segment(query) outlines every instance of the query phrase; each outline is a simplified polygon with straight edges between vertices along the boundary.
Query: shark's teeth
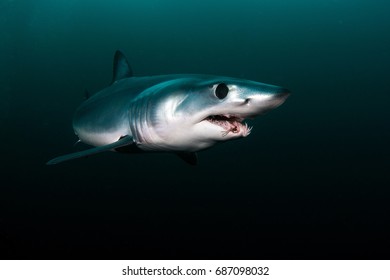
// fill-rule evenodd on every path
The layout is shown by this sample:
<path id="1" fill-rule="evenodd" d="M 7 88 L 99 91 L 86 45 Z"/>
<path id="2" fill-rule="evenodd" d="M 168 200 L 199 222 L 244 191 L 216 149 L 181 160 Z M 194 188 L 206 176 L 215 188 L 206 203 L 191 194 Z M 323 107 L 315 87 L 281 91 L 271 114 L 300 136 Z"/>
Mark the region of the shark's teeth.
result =
<path id="1" fill-rule="evenodd" d="M 227 131 L 221 131 L 221 136 L 224 137 L 231 131 L 225 130 Z"/>
<path id="2" fill-rule="evenodd" d="M 245 123 L 245 129 L 244 136 L 248 136 L 251 132 L 253 127 L 249 127 L 247 123 Z"/>
<path id="3" fill-rule="evenodd" d="M 225 130 L 221 131 L 221 136 L 224 137 L 228 135 L 229 133 L 241 135 L 243 137 L 245 137 L 249 135 L 252 129 L 252 127 L 248 127 L 248 123 L 243 123 L 244 118 L 236 116 L 229 114 L 225 114 L 221 115 L 212 115 L 204 119 L 210 122 L 223 128 Z"/>

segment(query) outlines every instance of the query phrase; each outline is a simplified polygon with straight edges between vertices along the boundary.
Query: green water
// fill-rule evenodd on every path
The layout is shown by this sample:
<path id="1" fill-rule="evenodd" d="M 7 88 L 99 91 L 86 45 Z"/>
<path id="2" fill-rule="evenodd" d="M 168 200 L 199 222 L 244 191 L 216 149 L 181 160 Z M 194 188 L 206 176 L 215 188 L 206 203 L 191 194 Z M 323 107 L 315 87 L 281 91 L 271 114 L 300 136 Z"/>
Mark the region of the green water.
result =
<path id="1" fill-rule="evenodd" d="M 33 1 L 1 0 L 0 5 L 0 108 L 2 171 L 0 193 L 0 258 L 57 258 L 146 259 L 217 258 L 298 259 L 389 258 L 389 183 L 390 134 L 389 125 L 390 5 L 385 1 L 248 1 L 151 1 L 59 1 L 37 0 Z M 72 145 L 76 140 L 71 125 L 73 112 L 83 100 L 84 89 L 95 92 L 111 83 L 112 57 L 117 48 L 126 52 L 136 76 L 181 73 L 197 73 L 233 76 L 282 86 L 290 89 L 293 93 L 284 105 L 266 115 L 252 120 L 253 132 L 248 138 L 223 144 L 199 154 L 199 165 L 195 168 L 188 166 L 172 155 L 125 155 L 110 153 L 49 167 L 44 163 L 55 156 L 77 150 Z"/>

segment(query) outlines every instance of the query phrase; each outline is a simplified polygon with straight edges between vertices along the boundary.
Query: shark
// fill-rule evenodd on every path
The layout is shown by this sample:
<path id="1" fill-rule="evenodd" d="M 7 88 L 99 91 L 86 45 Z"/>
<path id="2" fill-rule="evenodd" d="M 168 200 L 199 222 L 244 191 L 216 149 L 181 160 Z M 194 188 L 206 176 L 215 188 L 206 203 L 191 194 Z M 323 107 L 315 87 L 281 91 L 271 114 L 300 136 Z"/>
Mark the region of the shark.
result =
<path id="1" fill-rule="evenodd" d="M 116 50 L 114 57 L 112 82 L 109 86 L 91 96 L 87 95 L 85 101 L 76 109 L 73 120 L 73 129 L 80 142 L 93 146 L 92 148 L 56 157 L 46 163 L 51 165 L 108 151 L 128 153 L 166 152 L 175 154 L 191 165 L 196 165 L 198 161 L 197 152 L 210 148 L 218 143 L 246 137 L 250 134 L 251 129 L 244 120 L 264 114 L 284 103 L 291 92 L 285 88 L 254 81 L 229 77 L 197 74 L 181 74 L 146 76 L 138 77 L 134 75 L 127 59 L 121 50 Z"/>

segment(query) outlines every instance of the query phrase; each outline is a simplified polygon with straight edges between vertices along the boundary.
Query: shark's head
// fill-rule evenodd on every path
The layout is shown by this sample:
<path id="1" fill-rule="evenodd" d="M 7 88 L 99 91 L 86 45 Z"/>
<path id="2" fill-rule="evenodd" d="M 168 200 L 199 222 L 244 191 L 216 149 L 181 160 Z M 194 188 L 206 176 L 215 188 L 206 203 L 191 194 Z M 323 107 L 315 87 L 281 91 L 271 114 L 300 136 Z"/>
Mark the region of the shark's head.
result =
<path id="1" fill-rule="evenodd" d="M 289 95 L 289 91 L 283 88 L 251 81 L 228 78 L 219 78 L 209 82 L 203 83 L 194 89 L 192 93 L 183 104 L 182 110 L 188 110 L 189 106 L 193 111 L 195 124 L 194 129 L 199 134 L 216 141 L 225 141 L 237 138 L 249 136 L 251 130 L 245 122 L 245 118 L 252 118 L 258 115 L 264 114 L 282 104 Z M 196 98 L 198 101 L 194 102 Z"/>
<path id="2" fill-rule="evenodd" d="M 198 76 L 194 78 L 179 79 L 158 85 L 157 95 L 159 95 L 158 104 L 148 105 L 156 108 L 155 113 L 147 118 L 153 123 L 153 133 L 149 130 L 149 135 L 153 135 L 152 139 L 159 139 L 158 143 L 153 143 L 153 149 L 164 146 L 163 149 L 194 151 L 205 149 L 219 142 L 245 137 L 250 134 L 251 128 L 245 123 L 245 119 L 254 117 L 265 113 L 281 105 L 289 95 L 289 91 L 281 87 L 245 80 L 223 77 Z"/>

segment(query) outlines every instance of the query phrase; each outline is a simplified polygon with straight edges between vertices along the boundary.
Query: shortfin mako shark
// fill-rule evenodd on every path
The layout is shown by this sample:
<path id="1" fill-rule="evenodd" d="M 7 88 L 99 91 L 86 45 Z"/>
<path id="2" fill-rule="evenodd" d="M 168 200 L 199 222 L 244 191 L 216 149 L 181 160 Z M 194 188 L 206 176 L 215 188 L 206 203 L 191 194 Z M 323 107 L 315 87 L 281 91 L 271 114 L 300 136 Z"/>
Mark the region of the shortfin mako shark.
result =
<path id="1" fill-rule="evenodd" d="M 121 51 L 116 51 L 114 58 L 113 80 L 109 86 L 89 97 L 79 106 L 75 113 L 73 121 L 73 128 L 80 141 L 96 147 L 86 150 L 57 157 L 46 163 L 50 165 L 107 151 L 113 151 L 127 153 L 152 152 L 168 152 L 175 153 L 189 164 L 195 165 L 197 161 L 196 152 L 206 149 L 220 142 L 246 137 L 250 134 L 251 128 L 243 121 L 247 118 L 251 118 L 265 113 L 281 105 L 289 95 L 289 91 L 285 88 L 247 80 L 220 76 L 202 75 L 183 75 L 185 74 L 135 77 L 126 58 Z"/>

